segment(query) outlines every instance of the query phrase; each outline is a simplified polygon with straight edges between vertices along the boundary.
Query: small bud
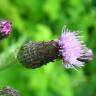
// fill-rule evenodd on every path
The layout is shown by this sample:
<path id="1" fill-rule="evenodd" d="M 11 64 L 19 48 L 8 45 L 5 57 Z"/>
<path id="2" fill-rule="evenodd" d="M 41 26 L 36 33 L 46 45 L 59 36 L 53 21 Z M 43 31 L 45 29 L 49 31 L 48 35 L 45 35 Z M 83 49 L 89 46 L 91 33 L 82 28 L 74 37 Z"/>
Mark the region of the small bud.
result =
<path id="1" fill-rule="evenodd" d="M 9 35 L 12 30 L 11 22 L 7 20 L 0 20 L 0 40 L 7 37 L 8 35 L 9 37 Z"/>
<path id="2" fill-rule="evenodd" d="M 34 42 L 30 41 L 26 43 L 25 43 L 20 49 L 17 55 L 18 60 L 26 67 L 29 68 L 34 68 L 32 69 L 40 67 L 43 65 L 44 65 L 49 62 L 53 61 L 53 60 L 58 58 L 58 53 L 59 55 L 58 49 L 58 45 L 56 44 L 59 44 L 55 41 L 45 42 Z"/>
<path id="3" fill-rule="evenodd" d="M 5 87 L 2 89 L 0 89 L 0 96 L 20 96 L 18 92 L 16 92 L 18 91 L 8 86 L 6 87 Z"/>

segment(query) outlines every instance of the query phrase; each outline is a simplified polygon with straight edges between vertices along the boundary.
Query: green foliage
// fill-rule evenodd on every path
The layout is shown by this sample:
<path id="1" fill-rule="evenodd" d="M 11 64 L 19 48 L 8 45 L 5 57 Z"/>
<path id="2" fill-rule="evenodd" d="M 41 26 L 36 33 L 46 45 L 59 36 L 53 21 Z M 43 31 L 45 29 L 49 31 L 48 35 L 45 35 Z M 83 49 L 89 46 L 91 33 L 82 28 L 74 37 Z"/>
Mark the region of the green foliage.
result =
<path id="1" fill-rule="evenodd" d="M 94 53 L 96 52 L 96 21 L 96 1 L 94 0 L 26 0 L 0 0 L 0 18 L 6 18 L 12 21 L 13 27 L 13 31 L 9 38 L 4 40 L 0 41 L 0 86 L 1 88 L 8 85 L 12 87 L 17 89 L 20 92 L 21 96 L 95 96 L 96 94 L 96 59 L 93 60 L 90 64 L 86 64 L 84 68 L 77 71 L 73 69 L 72 70 L 68 70 L 64 69 L 64 64 L 63 66 L 62 61 L 58 61 L 52 62 L 40 68 L 36 69 L 29 69 L 31 70 L 26 69 L 16 60 L 14 60 L 14 55 L 16 56 L 17 51 L 20 46 L 25 40 L 30 39 L 34 41 L 40 41 L 44 40 L 46 41 L 59 38 L 59 37 L 61 33 L 62 26 L 65 25 L 72 30 L 81 30 L 81 35 L 84 35 L 83 40 L 86 42 L 87 46 L 93 49 Z"/>

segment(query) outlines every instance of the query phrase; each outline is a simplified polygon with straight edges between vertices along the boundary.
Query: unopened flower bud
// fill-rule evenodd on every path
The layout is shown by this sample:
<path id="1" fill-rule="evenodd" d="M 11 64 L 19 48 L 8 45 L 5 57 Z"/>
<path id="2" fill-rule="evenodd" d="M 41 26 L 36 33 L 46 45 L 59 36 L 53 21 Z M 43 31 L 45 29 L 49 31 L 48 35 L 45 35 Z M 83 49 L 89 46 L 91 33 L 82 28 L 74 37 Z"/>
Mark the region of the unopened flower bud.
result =
<path id="1" fill-rule="evenodd" d="M 20 96 L 17 90 L 16 90 L 11 87 L 7 86 L 8 87 L 5 87 L 1 89 L 0 90 L 0 96 Z"/>

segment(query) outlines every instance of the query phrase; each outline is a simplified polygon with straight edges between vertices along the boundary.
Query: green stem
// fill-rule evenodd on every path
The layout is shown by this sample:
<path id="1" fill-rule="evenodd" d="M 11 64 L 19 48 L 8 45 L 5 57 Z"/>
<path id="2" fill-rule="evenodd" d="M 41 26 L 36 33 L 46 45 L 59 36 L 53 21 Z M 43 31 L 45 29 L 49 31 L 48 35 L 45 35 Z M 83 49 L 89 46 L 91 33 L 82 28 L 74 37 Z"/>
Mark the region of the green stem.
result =
<path id="1" fill-rule="evenodd" d="M 7 49 L 6 50 L 6 51 L 1 54 L 0 55 L 0 70 L 2 70 L 8 67 L 13 64 L 14 64 L 16 63 L 12 63 L 16 61 L 16 56 L 17 54 L 16 49 L 20 47 L 22 44 L 22 42 L 23 44 L 26 39 L 25 37 L 21 37 L 23 38 L 21 39 L 16 43 L 11 46 Z"/>

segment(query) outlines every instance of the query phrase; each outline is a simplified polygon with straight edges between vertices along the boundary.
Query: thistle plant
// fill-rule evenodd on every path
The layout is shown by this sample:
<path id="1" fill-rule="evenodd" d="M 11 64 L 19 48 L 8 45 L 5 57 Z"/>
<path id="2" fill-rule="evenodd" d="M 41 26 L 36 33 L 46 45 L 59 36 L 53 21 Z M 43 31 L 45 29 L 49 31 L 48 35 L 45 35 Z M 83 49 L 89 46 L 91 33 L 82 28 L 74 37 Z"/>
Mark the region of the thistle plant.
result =
<path id="1" fill-rule="evenodd" d="M 37 68 L 41 67 L 41 66 L 53 61 L 56 59 L 62 59 L 64 63 L 65 68 L 72 68 L 79 67 L 79 68 L 83 67 L 85 63 L 91 61 L 93 57 L 93 53 L 92 50 L 86 47 L 83 41 L 80 40 L 79 32 L 72 32 L 65 27 L 64 27 L 62 31 L 62 33 L 60 37 L 57 41 L 55 40 L 54 40 L 47 42 L 37 42 L 29 41 L 24 43 L 21 47 L 18 52 L 17 57 L 21 64 L 23 64 L 25 67 L 30 68 Z"/>
<path id="2" fill-rule="evenodd" d="M 4 39 L 4 38 L 8 37 L 12 30 L 12 26 L 10 21 L 6 20 L 0 20 L 0 40 Z"/>

